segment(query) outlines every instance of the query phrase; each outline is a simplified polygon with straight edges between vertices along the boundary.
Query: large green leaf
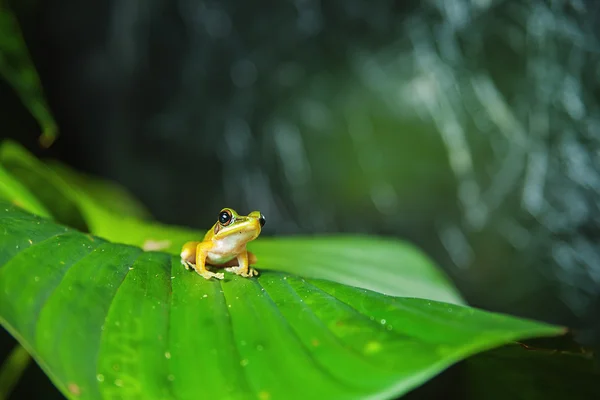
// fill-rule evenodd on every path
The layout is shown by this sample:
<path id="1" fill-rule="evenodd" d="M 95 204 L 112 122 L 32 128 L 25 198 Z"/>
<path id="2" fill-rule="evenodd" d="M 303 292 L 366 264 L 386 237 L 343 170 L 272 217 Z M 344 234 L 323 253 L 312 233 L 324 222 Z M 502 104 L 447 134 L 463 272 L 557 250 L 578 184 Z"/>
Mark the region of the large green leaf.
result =
<path id="1" fill-rule="evenodd" d="M 5 327 L 23 343 L 59 388 L 70 398 L 178 398 L 182 399 L 213 398 L 305 399 L 314 396 L 325 398 L 392 397 L 407 392 L 455 362 L 470 355 L 521 338 L 560 334 L 560 328 L 446 303 L 413 298 L 400 298 L 335 283 L 261 269 L 259 279 L 246 279 L 228 275 L 224 281 L 207 281 L 181 267 L 176 256 L 160 252 L 144 252 L 138 247 L 111 243 L 24 212 L 8 203 L 0 203 L 0 316 Z M 282 254 L 290 247 L 282 243 Z M 315 248 L 319 249 L 319 239 L 314 239 Z M 371 244 L 368 251 L 378 250 Z"/>

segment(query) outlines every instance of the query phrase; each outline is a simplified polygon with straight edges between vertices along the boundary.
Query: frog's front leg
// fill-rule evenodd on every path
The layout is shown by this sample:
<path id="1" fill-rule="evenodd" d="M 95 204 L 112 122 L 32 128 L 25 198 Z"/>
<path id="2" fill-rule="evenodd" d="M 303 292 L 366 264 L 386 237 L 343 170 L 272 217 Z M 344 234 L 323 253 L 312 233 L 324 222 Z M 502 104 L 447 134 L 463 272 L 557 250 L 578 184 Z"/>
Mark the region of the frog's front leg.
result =
<path id="1" fill-rule="evenodd" d="M 238 266 L 236 267 L 230 267 L 225 269 L 226 271 L 234 273 L 243 277 L 252 277 L 258 275 L 258 271 L 255 269 L 249 266 L 249 259 L 256 260 L 256 257 L 251 253 L 247 251 L 244 251 L 237 256 Z"/>
<path id="2" fill-rule="evenodd" d="M 206 279 L 210 279 L 214 277 L 218 279 L 224 279 L 224 273 L 215 273 L 207 270 L 206 265 L 206 261 L 209 251 L 214 245 L 210 242 L 200 242 L 196 248 L 196 264 L 192 265 L 198 274 L 202 276 Z"/>

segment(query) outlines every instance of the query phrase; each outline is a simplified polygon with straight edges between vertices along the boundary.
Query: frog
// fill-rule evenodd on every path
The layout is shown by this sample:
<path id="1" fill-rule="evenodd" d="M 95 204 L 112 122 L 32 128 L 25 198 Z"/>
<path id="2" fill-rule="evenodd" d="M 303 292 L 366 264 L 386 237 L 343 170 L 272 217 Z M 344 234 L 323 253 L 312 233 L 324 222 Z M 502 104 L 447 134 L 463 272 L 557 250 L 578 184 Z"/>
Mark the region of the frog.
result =
<path id="1" fill-rule="evenodd" d="M 247 243 L 257 238 L 265 224 L 265 216 L 259 211 L 253 211 L 246 216 L 240 215 L 232 208 L 223 208 L 218 215 L 217 221 L 205 235 L 202 241 L 189 241 L 184 244 L 180 254 L 182 263 L 188 271 L 194 270 L 201 276 L 208 280 L 213 279 L 224 279 L 224 274 L 208 270 L 207 266 L 222 268 L 227 271 L 246 278 L 250 278 L 258 275 L 258 271 L 252 267 L 257 261 L 257 257 L 247 250 Z"/>

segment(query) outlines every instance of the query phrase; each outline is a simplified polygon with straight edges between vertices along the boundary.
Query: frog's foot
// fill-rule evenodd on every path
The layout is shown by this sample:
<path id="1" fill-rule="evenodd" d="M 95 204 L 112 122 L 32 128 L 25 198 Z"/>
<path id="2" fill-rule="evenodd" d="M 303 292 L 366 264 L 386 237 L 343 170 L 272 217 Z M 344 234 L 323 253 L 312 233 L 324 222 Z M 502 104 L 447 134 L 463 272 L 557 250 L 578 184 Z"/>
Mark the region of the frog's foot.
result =
<path id="1" fill-rule="evenodd" d="M 209 280 L 214 277 L 214 278 L 222 280 L 223 278 L 224 280 L 224 274 L 222 273 L 216 273 L 206 270 L 202 272 L 197 271 L 199 275 L 200 275 L 206 279 Z"/>
<path id="2" fill-rule="evenodd" d="M 185 268 L 185 269 L 189 271 L 194 269 L 193 266 L 195 265 L 190 262 L 183 259 L 181 259 L 181 263 Z"/>
<path id="3" fill-rule="evenodd" d="M 249 277 L 258 276 L 258 271 L 250 266 L 246 272 L 243 267 L 231 267 L 225 268 L 225 271 L 230 272 L 243 277 Z"/>

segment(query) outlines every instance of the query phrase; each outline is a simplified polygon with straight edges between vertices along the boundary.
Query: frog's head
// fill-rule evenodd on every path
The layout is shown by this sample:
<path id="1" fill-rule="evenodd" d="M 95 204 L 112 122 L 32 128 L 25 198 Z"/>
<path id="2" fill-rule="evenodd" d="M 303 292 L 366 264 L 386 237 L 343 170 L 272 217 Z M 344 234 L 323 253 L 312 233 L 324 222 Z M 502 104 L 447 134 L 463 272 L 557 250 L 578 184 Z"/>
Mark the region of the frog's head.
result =
<path id="1" fill-rule="evenodd" d="M 250 241 L 258 237 L 265 222 L 265 217 L 258 211 L 253 211 L 247 216 L 240 215 L 234 210 L 230 208 L 223 208 L 218 215 L 218 220 L 214 227 L 214 239 L 223 239 L 227 237 L 236 237 L 236 240 L 243 241 Z"/>

